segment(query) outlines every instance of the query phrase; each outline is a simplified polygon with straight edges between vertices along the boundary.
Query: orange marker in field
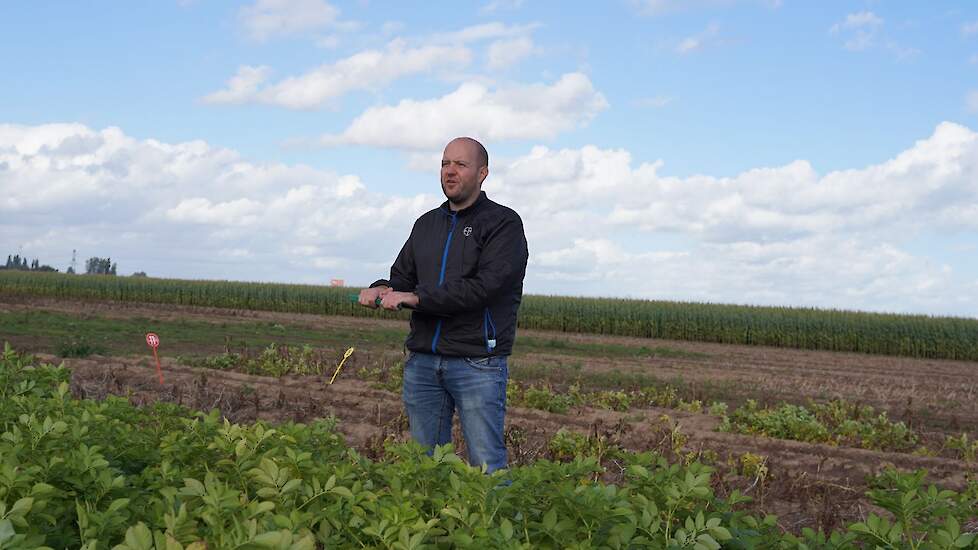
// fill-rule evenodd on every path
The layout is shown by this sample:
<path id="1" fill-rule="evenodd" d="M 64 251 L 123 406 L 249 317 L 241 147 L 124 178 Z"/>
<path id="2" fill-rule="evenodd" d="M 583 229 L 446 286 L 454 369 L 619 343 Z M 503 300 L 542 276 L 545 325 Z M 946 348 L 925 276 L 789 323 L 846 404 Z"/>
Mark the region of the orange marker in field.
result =
<path id="1" fill-rule="evenodd" d="M 146 341 L 147 345 L 151 347 L 153 351 L 154 357 L 156 359 L 157 369 L 158 376 L 160 385 L 163 385 L 163 380 L 160 362 L 158 357 L 157 350 L 160 343 L 159 335 L 151 332 L 146 334 Z"/>

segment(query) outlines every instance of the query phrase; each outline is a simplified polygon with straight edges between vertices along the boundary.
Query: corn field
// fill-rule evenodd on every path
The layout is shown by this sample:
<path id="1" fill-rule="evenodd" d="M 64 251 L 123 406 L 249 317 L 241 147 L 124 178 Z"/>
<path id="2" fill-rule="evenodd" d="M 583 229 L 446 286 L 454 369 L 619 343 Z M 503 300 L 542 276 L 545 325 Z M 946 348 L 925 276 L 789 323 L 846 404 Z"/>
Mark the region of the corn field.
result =
<path id="1" fill-rule="evenodd" d="M 519 327 L 567 332 L 827 350 L 941 359 L 978 360 L 978 319 L 869 313 L 848 311 L 616 299 L 585 298 L 526 295 L 520 310 Z M 361 308 L 349 298 L 360 289 L 307 285 L 75 275 L 0 271 L 0 296 L 33 296 L 57 299 L 104 300 L 172 304 L 225 308 L 369 317 L 406 318 L 408 313 L 386 313 Z"/>

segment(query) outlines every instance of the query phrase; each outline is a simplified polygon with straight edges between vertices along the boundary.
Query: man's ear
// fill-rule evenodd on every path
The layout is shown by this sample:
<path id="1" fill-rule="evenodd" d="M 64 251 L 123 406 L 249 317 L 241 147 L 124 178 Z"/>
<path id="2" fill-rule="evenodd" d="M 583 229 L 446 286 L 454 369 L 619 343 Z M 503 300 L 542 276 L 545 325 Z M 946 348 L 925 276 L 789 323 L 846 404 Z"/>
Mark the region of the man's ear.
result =
<path id="1" fill-rule="evenodd" d="M 487 166 L 482 166 L 479 170 L 479 179 L 480 187 L 486 178 L 487 178 L 489 171 Z"/>

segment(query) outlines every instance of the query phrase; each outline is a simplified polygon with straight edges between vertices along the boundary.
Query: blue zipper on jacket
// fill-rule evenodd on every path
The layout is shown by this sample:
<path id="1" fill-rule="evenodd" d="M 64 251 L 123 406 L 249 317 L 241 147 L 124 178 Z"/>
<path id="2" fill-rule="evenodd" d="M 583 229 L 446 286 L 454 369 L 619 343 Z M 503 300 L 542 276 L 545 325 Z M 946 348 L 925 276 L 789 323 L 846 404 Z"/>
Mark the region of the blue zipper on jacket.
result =
<path id="1" fill-rule="evenodd" d="M 452 212 L 451 217 L 451 223 L 444 248 L 438 283 L 439 288 L 443 284 L 445 276 L 448 255 L 451 242 L 457 219 L 457 212 Z M 434 335 L 431 346 L 431 350 L 433 354 L 437 353 L 436 348 L 440 333 L 443 321 L 442 319 L 438 319 Z"/>
<path id="2" fill-rule="evenodd" d="M 489 307 L 486 307 L 484 311 L 484 338 L 486 342 L 487 351 L 490 355 L 496 346 L 496 330 L 491 315 Z M 490 335 L 490 329 L 491 331 L 491 338 Z"/>

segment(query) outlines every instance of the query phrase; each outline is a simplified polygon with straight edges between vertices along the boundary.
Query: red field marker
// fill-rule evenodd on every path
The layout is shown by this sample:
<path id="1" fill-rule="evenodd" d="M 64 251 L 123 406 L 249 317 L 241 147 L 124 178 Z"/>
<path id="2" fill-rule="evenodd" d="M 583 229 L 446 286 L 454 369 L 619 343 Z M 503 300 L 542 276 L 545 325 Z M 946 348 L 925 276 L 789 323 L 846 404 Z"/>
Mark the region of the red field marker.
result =
<path id="1" fill-rule="evenodd" d="M 157 372 L 160 385 L 163 385 L 163 380 L 160 362 L 158 357 L 157 350 L 160 343 L 159 335 L 151 332 L 146 334 L 146 344 L 152 348 L 154 357 L 157 365 Z"/>

